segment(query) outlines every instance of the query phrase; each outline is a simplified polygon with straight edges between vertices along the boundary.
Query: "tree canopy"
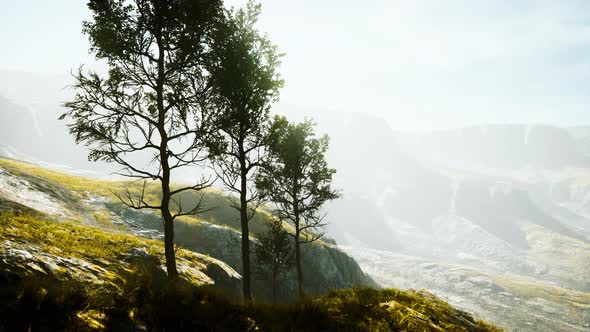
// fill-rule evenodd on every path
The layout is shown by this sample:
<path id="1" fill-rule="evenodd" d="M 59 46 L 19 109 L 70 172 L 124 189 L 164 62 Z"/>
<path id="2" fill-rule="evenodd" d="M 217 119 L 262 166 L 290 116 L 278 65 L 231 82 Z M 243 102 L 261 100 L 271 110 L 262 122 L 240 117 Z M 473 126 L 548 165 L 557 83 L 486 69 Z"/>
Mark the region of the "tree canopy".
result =
<path id="1" fill-rule="evenodd" d="M 208 67 L 211 77 L 213 100 L 216 110 L 214 125 L 217 130 L 217 138 L 213 143 L 213 150 L 215 169 L 219 179 L 234 196 L 230 196 L 231 205 L 240 212 L 240 219 L 242 235 L 242 260 L 243 294 L 247 301 L 251 299 L 250 243 L 248 222 L 252 219 L 259 205 L 258 194 L 253 184 L 253 179 L 258 167 L 265 163 L 266 148 L 265 141 L 268 120 L 271 105 L 278 100 L 279 90 L 283 85 L 278 69 L 282 55 L 278 52 L 278 48 L 256 29 L 256 25 L 261 7 L 250 0 L 245 9 L 231 9 L 226 11 L 226 19 L 215 31 L 214 44 L 208 58 Z"/>
<path id="2" fill-rule="evenodd" d="M 264 277 L 269 277 L 271 283 L 273 303 L 276 303 L 278 282 L 281 274 L 287 271 L 292 265 L 293 258 L 292 251 L 292 244 L 288 233 L 283 228 L 282 222 L 277 219 L 272 219 L 267 222 L 267 231 L 258 235 L 258 242 L 255 248 L 255 254 L 258 262 L 257 271 Z"/>
<path id="3" fill-rule="evenodd" d="M 124 204 L 136 209 L 154 209 L 160 211 L 164 221 L 167 274 L 172 278 L 177 277 L 173 238 L 173 221 L 177 216 L 200 213 L 202 204 L 192 204 L 191 209 L 184 208 L 181 201 L 175 199 L 175 195 L 187 190 L 201 190 L 211 184 L 204 178 L 193 185 L 170 190 L 171 173 L 179 168 L 193 165 L 206 159 L 206 137 L 211 133 L 209 107 L 211 98 L 210 77 L 203 65 L 211 48 L 212 28 L 218 25 L 222 17 L 223 2 L 216 0 L 132 0 L 89 0 L 88 5 L 93 15 L 91 20 L 83 23 L 83 31 L 89 38 L 91 52 L 100 60 L 105 60 L 108 66 L 108 73 L 104 75 L 81 68 L 74 74 L 76 96 L 64 104 L 68 111 L 60 117 L 69 120 L 69 128 L 77 143 L 82 143 L 90 147 L 89 159 L 113 162 L 124 166 L 120 174 L 134 179 L 160 181 L 162 190 L 161 202 L 157 203 L 145 201 L 143 192 L 135 196 L 129 191 L 116 194 Z"/>
<path id="4" fill-rule="evenodd" d="M 281 220 L 292 223 L 295 228 L 293 235 L 295 243 L 295 258 L 298 275 L 299 293 L 303 297 L 303 279 L 301 263 L 300 244 L 316 241 L 323 236 L 324 216 L 321 209 L 324 203 L 339 197 L 338 192 L 331 187 L 332 178 L 336 171 L 329 167 L 325 159 L 325 154 L 329 145 L 329 139 L 326 135 L 317 138 L 313 129 L 314 124 L 310 119 L 300 123 L 291 123 L 284 117 L 276 116 L 271 125 L 267 139 L 269 147 L 269 160 L 261 170 L 256 180 L 256 185 L 263 199 L 269 200 L 274 206 L 277 217 Z"/>

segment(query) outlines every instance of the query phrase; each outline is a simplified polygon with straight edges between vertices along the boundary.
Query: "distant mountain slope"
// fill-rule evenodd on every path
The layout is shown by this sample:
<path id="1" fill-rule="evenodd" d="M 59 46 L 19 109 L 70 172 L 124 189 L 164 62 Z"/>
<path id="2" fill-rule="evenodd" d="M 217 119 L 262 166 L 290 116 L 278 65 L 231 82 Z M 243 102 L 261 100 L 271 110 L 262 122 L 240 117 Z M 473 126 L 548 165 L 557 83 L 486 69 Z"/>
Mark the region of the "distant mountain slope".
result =
<path id="1" fill-rule="evenodd" d="M 386 287 L 408 288 L 413 287 L 429 289 L 435 294 L 455 306 L 475 313 L 492 321 L 509 331 L 561 331 L 565 332 L 586 331 L 590 328 L 590 292 L 577 291 L 507 273 L 490 273 L 471 266 L 437 262 L 427 259 L 390 252 L 371 249 L 362 249 L 355 247 L 345 247 L 345 251 L 352 255 L 366 271 L 372 275 L 377 281 Z"/>
<path id="2" fill-rule="evenodd" d="M 406 149 L 419 157 L 452 166 L 475 166 L 491 168 L 510 169 L 528 167 L 555 169 L 569 166 L 586 167 L 590 166 L 590 160 L 567 129 L 544 125 L 529 125 L 515 124 L 513 125 L 486 125 L 431 132 L 419 136 L 412 141 L 408 140 Z"/>
<path id="3" fill-rule="evenodd" d="M 16 151 L 28 151 L 36 154 L 40 151 L 36 148 L 42 136 L 41 132 L 37 129 L 39 125 L 34 115 L 26 107 L 19 105 L 0 95 L 0 114 L 1 118 L 0 125 L 0 143 L 6 147 L 10 146 Z"/>
<path id="4" fill-rule="evenodd" d="M 395 133 L 382 121 L 359 114 L 348 114 L 326 120 L 318 117 L 319 124 L 332 138 L 331 157 L 337 170 L 336 181 L 344 190 L 344 200 L 331 204 L 327 218 L 331 225 L 331 231 L 349 254 L 358 259 L 361 267 L 381 283 L 388 286 L 428 288 L 451 303 L 493 319 L 497 324 L 522 331 L 554 330 L 559 331 L 584 331 L 590 316 L 590 284 L 587 277 L 590 273 L 590 171 L 578 141 L 564 129 L 544 126 L 504 125 L 485 126 L 423 134 Z M 487 279 L 494 277 L 503 280 L 502 285 Z M 526 300 L 522 300 L 521 288 L 526 289 Z"/>

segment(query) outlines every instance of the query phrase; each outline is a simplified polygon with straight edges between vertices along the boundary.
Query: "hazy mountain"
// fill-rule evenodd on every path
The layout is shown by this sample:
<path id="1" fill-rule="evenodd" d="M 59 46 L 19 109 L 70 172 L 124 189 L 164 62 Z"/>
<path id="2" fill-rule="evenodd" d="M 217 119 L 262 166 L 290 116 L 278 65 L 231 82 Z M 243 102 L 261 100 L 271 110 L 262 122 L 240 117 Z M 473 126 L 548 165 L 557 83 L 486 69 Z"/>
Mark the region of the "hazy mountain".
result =
<path id="1" fill-rule="evenodd" d="M 404 149 L 417 157 L 453 167 L 478 167 L 508 169 L 527 167 L 554 169 L 570 166 L 579 167 L 590 167 L 590 162 L 575 138 L 566 129 L 545 125 L 529 125 L 514 124 L 510 125 L 486 125 L 425 133 L 421 135 L 408 135 Z"/>
<path id="2" fill-rule="evenodd" d="M 360 113 L 312 112 L 282 106 L 278 112 L 298 121 L 310 115 L 317 121 L 319 131 L 331 135 L 331 145 L 327 160 L 337 170 L 335 185 L 342 190 L 342 198 L 327 207 L 328 234 L 350 255 L 359 261 L 361 267 L 383 285 L 427 289 L 456 305 L 490 318 L 502 326 L 525 331 L 550 330 L 587 330 L 590 319 L 590 216 L 590 127 L 560 128 L 546 125 L 498 124 L 423 133 L 395 132 L 384 120 Z M 105 173 L 108 167 L 87 162 L 85 147 L 75 146 L 64 125 L 56 119 L 61 111 L 57 100 L 51 100 L 32 111 L 27 98 L 0 90 L 0 111 L 2 135 L 0 142 L 8 151 L 37 160 Z M 191 180 L 191 172 L 178 175 L 179 180 Z"/>
<path id="3" fill-rule="evenodd" d="M 326 114 L 317 115 L 318 126 L 331 136 L 330 160 L 338 171 L 336 178 L 344 193 L 343 199 L 330 205 L 328 217 L 331 233 L 361 265 L 383 285 L 401 287 L 421 287 L 429 289 L 453 303 L 479 313 L 510 329 L 534 331 L 539 329 L 567 331 L 587 329 L 590 316 L 590 286 L 586 277 L 590 272 L 590 198 L 589 191 L 590 170 L 578 140 L 565 129 L 548 126 L 497 125 L 422 134 L 397 133 L 389 128 L 384 121 L 361 114 Z"/>

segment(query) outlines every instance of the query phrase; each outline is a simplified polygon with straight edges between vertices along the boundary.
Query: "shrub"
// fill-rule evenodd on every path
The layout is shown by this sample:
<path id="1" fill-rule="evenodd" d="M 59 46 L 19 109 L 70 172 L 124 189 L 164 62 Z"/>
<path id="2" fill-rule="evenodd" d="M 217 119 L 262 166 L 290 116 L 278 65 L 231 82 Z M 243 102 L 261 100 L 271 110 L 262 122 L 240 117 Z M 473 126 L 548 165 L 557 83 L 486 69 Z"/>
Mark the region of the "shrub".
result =
<path id="1" fill-rule="evenodd" d="M 84 325 L 76 315 L 85 308 L 88 302 L 88 293 L 82 285 L 74 281 L 64 282 L 59 282 L 49 277 L 35 275 L 22 277 L 8 272 L 3 272 L 0 276 L 0 330 L 13 331 L 77 331 L 84 330 Z"/>

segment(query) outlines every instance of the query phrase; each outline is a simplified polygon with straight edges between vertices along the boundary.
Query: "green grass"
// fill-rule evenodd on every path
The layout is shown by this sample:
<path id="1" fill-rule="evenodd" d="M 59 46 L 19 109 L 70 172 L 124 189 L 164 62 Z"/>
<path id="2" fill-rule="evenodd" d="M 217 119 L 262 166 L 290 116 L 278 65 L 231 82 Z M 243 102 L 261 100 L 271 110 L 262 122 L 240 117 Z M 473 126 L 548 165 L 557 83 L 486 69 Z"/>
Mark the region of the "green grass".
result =
<path id="1" fill-rule="evenodd" d="M 141 239 L 131 235 L 106 232 L 97 228 L 79 225 L 73 222 L 58 222 L 41 219 L 35 216 L 27 215 L 16 215 L 0 211 L 0 239 L 31 242 L 43 246 L 44 251 L 69 257 L 88 258 L 112 258 L 127 252 L 133 248 L 142 247 L 148 249 L 150 253 L 159 255 L 164 252 L 160 241 Z"/>
<path id="2" fill-rule="evenodd" d="M 319 298 L 315 302 L 329 312 L 336 320 L 339 326 L 348 328 L 352 330 L 377 331 L 436 331 L 440 330 L 449 331 L 501 331 L 497 327 L 479 320 L 474 319 L 470 314 L 455 309 L 447 303 L 424 291 L 403 291 L 396 289 L 375 290 L 370 288 L 353 288 L 349 289 L 334 290 Z"/>
<path id="3" fill-rule="evenodd" d="M 133 249 L 143 249 L 151 256 L 157 258 L 163 265 L 164 253 L 163 241 L 146 239 L 121 232 L 106 231 L 100 228 L 82 225 L 72 221 L 60 222 L 48 219 L 41 215 L 17 214 L 5 212 L 0 212 L 0 241 L 5 240 L 21 243 L 31 244 L 41 248 L 45 252 L 62 257 L 82 258 L 88 261 L 98 261 L 109 262 L 108 267 L 113 278 L 128 267 L 121 263 L 122 257 L 127 254 Z M 200 269 L 204 267 L 204 260 L 210 260 L 208 256 L 179 248 L 176 253 L 177 259 Z"/>
<path id="4" fill-rule="evenodd" d="M 130 191 L 132 197 L 139 197 L 143 188 L 143 182 L 135 181 L 123 181 L 101 180 L 82 177 L 44 168 L 28 163 L 7 159 L 0 158 L 0 166 L 17 176 L 34 180 L 35 183 L 44 183 L 44 190 L 59 191 L 70 190 L 80 196 L 78 200 L 95 196 L 101 196 L 106 198 L 112 203 L 123 206 L 114 193 L 125 194 L 126 189 Z M 196 222 L 205 221 L 215 224 L 225 226 L 238 231 L 241 230 L 238 211 L 231 207 L 227 195 L 221 190 L 217 188 L 209 188 L 201 192 L 186 191 L 180 194 L 175 198 L 182 201 L 185 211 L 191 209 L 199 200 L 203 192 L 203 206 L 209 210 L 197 216 L 181 216 L 178 221 L 189 225 Z M 272 217 L 267 206 L 262 206 L 249 223 L 250 234 L 254 237 L 258 234 L 266 231 L 266 222 Z M 147 181 L 144 199 L 149 204 L 158 205 L 161 199 L 159 181 Z M 75 205 L 74 210 L 79 213 L 83 213 L 74 198 L 68 197 L 68 205 Z M 284 224 L 286 230 L 294 234 L 294 227 L 290 224 Z M 98 217 L 103 226 L 107 226 L 106 219 Z M 316 244 L 325 245 L 328 243 L 320 240 Z M 177 188 L 181 185 L 175 184 L 172 188 Z M 94 214 L 91 218 L 96 219 Z"/>
<path id="5" fill-rule="evenodd" d="M 58 324 L 60 330 L 77 330 L 100 331 L 111 329 L 130 329 L 135 326 L 144 326 L 157 330 L 210 330 L 221 326 L 221 331 L 244 331 L 248 330 L 271 331 L 393 331 L 500 331 L 495 326 L 474 319 L 471 315 L 455 309 L 445 302 L 426 292 L 403 291 L 395 289 L 378 290 L 367 288 L 340 289 L 295 303 L 273 306 L 266 304 L 242 305 L 235 296 L 232 300 L 221 295 L 217 289 L 198 287 L 191 280 L 183 279 L 177 284 L 169 284 L 162 270 L 137 266 L 132 268 L 121 262 L 121 256 L 134 248 L 143 248 L 156 257 L 164 256 L 161 241 L 149 240 L 125 234 L 110 233 L 98 228 L 71 223 L 48 220 L 44 216 L 0 212 L 0 241 L 5 240 L 39 246 L 45 252 L 63 257 L 75 257 L 93 261 L 100 259 L 109 261 L 111 274 L 105 276 L 108 282 L 118 283 L 119 287 L 92 287 L 81 280 L 54 279 L 49 275 L 13 275 L 9 268 L 0 273 L 0 293 L 4 300 L 0 305 L 0 312 L 14 312 L 7 320 L 19 318 L 12 326 L 43 324 Z M 198 262 L 202 257 L 184 250 L 178 250 L 177 257 L 186 261 Z"/>

